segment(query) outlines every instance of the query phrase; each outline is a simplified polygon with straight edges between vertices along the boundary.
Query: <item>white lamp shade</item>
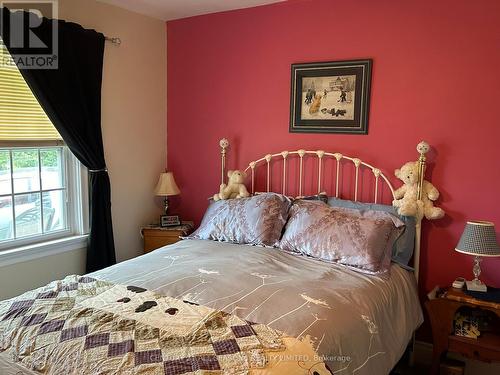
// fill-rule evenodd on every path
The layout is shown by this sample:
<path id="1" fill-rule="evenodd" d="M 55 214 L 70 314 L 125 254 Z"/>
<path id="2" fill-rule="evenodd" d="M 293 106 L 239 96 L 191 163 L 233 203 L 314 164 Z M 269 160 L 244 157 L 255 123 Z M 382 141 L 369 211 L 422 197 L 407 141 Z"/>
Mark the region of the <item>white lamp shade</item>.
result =
<path id="1" fill-rule="evenodd" d="M 155 195 L 160 196 L 171 196 L 180 194 L 180 190 L 176 183 L 172 172 L 164 172 L 166 173 L 161 173 L 155 190 Z"/>
<path id="2" fill-rule="evenodd" d="M 500 248 L 497 241 L 494 224 L 486 221 L 469 221 L 466 225 L 463 233 L 458 244 L 455 249 L 456 251 L 475 256 L 489 256 L 491 257 L 500 256 Z"/>

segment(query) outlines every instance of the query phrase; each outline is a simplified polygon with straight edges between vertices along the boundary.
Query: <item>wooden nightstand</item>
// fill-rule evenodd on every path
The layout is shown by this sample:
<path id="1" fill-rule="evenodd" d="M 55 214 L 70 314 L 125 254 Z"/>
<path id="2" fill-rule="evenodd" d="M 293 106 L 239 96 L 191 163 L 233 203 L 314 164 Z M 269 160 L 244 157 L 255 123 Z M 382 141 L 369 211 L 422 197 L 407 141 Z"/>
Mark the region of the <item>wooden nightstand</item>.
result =
<path id="1" fill-rule="evenodd" d="M 183 221 L 180 226 L 166 227 L 163 228 L 158 226 L 148 226 L 141 228 L 141 233 L 144 239 L 144 253 L 147 253 L 158 248 L 178 242 L 180 240 L 179 236 L 184 236 L 189 235 L 192 231 L 194 226 L 192 221 Z"/>
<path id="2" fill-rule="evenodd" d="M 453 322 L 456 311 L 460 308 L 466 306 L 479 309 L 492 311 L 496 316 L 500 318 L 500 304 L 476 299 L 466 294 L 460 289 L 449 288 L 440 296 L 432 300 L 426 301 L 425 305 L 429 315 L 432 328 L 433 342 L 433 359 L 431 373 L 434 375 L 439 373 L 439 367 L 441 359 L 448 351 L 457 352 L 468 358 L 489 362 L 494 361 L 500 361 L 500 332 L 496 331 L 483 333 L 476 339 L 454 335 L 454 331 Z"/>

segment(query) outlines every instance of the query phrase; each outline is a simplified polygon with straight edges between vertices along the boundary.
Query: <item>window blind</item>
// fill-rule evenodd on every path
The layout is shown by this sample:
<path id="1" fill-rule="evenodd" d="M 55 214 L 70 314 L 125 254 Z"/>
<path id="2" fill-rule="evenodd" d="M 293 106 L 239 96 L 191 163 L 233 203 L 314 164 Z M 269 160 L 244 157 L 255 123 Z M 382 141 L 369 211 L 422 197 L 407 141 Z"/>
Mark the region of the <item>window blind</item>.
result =
<path id="1" fill-rule="evenodd" d="M 42 141 L 37 143 L 60 143 L 61 137 L 43 110 L 31 91 L 17 67 L 12 65 L 7 66 L 4 62 L 10 59 L 9 53 L 0 37 L 0 144 L 13 144 L 25 142 Z"/>

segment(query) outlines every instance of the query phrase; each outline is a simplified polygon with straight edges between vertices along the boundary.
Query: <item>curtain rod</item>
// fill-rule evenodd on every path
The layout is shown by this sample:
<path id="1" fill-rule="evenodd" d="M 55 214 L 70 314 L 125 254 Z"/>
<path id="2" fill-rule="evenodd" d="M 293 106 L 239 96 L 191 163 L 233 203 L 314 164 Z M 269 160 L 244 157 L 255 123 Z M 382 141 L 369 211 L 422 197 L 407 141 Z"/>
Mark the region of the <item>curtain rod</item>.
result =
<path id="1" fill-rule="evenodd" d="M 118 37 L 111 37 L 105 36 L 105 40 L 110 42 L 118 46 L 121 45 L 122 42 L 120 38 Z"/>
<path id="2" fill-rule="evenodd" d="M 121 45 L 122 42 L 120 38 L 118 37 L 111 37 L 105 36 L 105 40 L 110 42 L 118 46 Z"/>

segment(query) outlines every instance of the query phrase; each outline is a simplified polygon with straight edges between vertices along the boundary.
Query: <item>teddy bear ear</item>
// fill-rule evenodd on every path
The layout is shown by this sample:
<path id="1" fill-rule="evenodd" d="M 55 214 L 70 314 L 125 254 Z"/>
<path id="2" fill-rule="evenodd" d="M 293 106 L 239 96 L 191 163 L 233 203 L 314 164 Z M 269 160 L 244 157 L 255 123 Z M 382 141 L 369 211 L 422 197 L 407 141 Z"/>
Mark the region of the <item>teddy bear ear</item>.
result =
<path id="1" fill-rule="evenodd" d="M 231 175 L 235 172 L 232 170 L 228 170 L 227 175 L 230 179 Z"/>

